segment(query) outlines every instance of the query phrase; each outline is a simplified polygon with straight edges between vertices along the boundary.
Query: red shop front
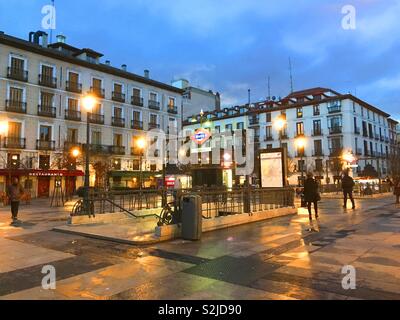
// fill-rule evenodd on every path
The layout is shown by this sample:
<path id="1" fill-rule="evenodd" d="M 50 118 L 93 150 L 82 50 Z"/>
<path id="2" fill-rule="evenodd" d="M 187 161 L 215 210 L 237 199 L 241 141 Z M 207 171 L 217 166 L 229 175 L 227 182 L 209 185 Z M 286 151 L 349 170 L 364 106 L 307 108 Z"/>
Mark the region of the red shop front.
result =
<path id="1" fill-rule="evenodd" d="M 63 191 L 69 194 L 73 194 L 77 187 L 77 178 L 85 176 L 83 172 L 79 170 L 47 170 L 25 169 L 0 169 L 0 175 L 3 186 L 3 191 L 6 191 L 6 186 L 10 184 L 14 177 L 19 179 L 22 186 L 24 187 L 26 191 L 29 191 L 32 197 L 46 198 L 50 196 L 55 184 L 54 182 L 56 178 L 61 178 L 62 181 Z"/>

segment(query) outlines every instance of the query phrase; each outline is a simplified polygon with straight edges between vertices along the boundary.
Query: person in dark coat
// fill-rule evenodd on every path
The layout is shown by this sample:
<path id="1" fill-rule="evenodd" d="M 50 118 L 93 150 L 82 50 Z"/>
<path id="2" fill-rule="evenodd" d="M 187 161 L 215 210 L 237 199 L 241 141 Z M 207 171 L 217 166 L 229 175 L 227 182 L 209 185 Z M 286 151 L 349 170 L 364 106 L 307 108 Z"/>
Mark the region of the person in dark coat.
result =
<path id="1" fill-rule="evenodd" d="M 24 190 L 20 184 L 18 178 L 14 178 L 12 184 L 8 186 L 7 190 L 7 194 L 10 200 L 12 217 L 12 224 L 15 224 L 20 222 L 20 220 L 18 220 L 18 214 L 20 199 L 24 192 Z"/>
<path id="2" fill-rule="evenodd" d="M 400 204 L 400 177 L 396 177 L 394 180 L 394 194 L 396 197 L 396 204 Z"/>
<path id="3" fill-rule="evenodd" d="M 312 219 L 312 211 L 311 207 L 313 203 L 314 204 L 315 216 L 317 220 L 318 216 L 318 202 L 320 198 L 318 190 L 318 184 L 311 173 L 307 173 L 307 178 L 304 183 L 304 200 L 307 204 L 308 212 L 309 212 L 309 216 L 310 222 Z"/>
<path id="4" fill-rule="evenodd" d="M 347 209 L 347 202 L 348 198 L 351 200 L 352 204 L 352 209 L 355 209 L 355 201 L 353 197 L 353 189 L 355 185 L 355 183 L 352 177 L 349 176 L 349 172 L 346 170 L 344 173 L 342 180 L 342 187 L 344 198 L 344 204 L 343 208 Z"/>

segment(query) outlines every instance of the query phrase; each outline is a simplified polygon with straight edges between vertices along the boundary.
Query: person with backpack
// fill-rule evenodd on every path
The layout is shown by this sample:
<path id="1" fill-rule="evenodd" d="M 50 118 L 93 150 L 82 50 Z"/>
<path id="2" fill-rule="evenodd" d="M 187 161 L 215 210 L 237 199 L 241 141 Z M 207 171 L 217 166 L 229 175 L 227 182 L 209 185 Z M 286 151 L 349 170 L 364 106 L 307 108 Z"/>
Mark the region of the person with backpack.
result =
<path id="1" fill-rule="evenodd" d="M 353 189 L 355 185 L 355 183 L 352 177 L 349 176 L 349 174 L 348 170 L 346 170 L 342 178 L 342 187 L 344 198 L 344 204 L 343 208 L 346 209 L 347 209 L 347 203 L 348 197 L 351 201 L 353 211 L 356 207 L 355 206 L 355 201 L 353 195 Z"/>
<path id="2" fill-rule="evenodd" d="M 307 178 L 304 183 L 304 201 L 306 202 L 309 214 L 309 220 L 312 221 L 312 204 L 314 204 L 315 217 L 317 220 L 319 216 L 318 213 L 318 201 L 320 201 L 320 196 L 318 190 L 318 185 L 317 181 L 313 178 L 313 174 L 308 172 L 307 177 Z"/>

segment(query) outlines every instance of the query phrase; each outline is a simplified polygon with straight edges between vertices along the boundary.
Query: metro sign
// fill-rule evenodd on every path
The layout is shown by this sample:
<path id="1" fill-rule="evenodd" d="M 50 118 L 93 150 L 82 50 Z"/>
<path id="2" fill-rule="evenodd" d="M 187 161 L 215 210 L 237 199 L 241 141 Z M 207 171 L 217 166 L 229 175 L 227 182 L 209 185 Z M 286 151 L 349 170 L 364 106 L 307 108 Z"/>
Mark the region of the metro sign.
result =
<path id="1" fill-rule="evenodd" d="M 191 138 L 191 140 L 195 142 L 196 144 L 201 145 L 205 143 L 206 141 L 210 139 L 211 135 L 211 134 L 208 130 L 201 128 L 197 130 Z"/>

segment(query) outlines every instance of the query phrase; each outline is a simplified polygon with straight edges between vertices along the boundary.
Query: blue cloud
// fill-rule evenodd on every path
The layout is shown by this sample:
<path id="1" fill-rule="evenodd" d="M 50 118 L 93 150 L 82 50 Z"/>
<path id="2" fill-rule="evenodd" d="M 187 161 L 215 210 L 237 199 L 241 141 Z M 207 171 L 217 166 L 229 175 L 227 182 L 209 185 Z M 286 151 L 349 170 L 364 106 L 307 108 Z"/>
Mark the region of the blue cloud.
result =
<path id="1" fill-rule="evenodd" d="M 103 53 L 116 66 L 126 63 L 130 71 L 142 73 L 143 69 L 150 68 L 152 77 L 167 82 L 177 77 L 187 77 L 196 85 L 222 93 L 223 103 L 232 104 L 247 102 L 247 87 L 251 88 L 253 101 L 267 97 L 267 77 L 270 76 L 272 95 L 283 96 L 289 92 L 288 57 L 292 58 L 295 89 L 319 86 L 329 87 L 344 92 L 356 92 L 361 98 L 398 116 L 398 103 L 400 99 L 399 80 L 400 60 L 398 56 L 400 40 L 397 36 L 400 30 L 400 0 L 351 0 L 356 10 L 357 26 L 356 30 L 344 30 L 341 26 L 343 1 L 297 0 L 294 5 L 292 0 L 269 1 L 261 0 L 133 0 L 57 1 L 57 31 L 67 36 L 67 42 L 80 47 L 91 47 Z M 26 0 L 23 6 L 16 6 L 14 1 L 1 1 L 0 6 L 0 29 L 7 33 L 26 38 L 29 31 L 39 29 L 42 16 L 40 10 L 50 0 Z"/>

